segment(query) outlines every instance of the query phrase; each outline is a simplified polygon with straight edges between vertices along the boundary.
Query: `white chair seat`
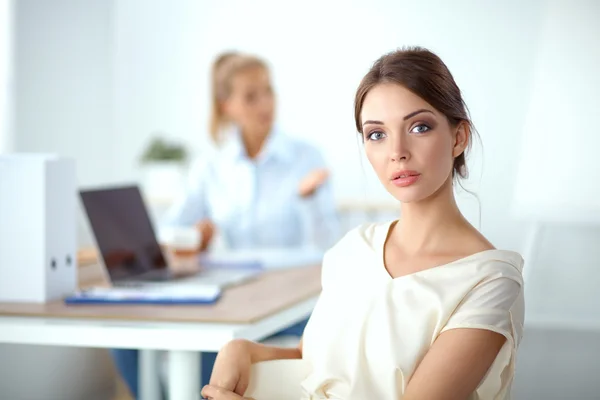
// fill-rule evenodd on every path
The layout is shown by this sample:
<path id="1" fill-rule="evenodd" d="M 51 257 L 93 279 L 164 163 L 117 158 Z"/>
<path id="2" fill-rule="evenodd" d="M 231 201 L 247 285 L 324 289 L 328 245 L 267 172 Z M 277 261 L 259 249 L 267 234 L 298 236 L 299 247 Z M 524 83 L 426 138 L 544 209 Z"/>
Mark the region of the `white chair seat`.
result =
<path id="1" fill-rule="evenodd" d="M 276 360 L 257 363 L 253 365 L 251 370 L 249 386 L 244 396 L 258 400 L 297 400 L 301 399 L 303 394 L 301 386 L 301 382 L 310 374 L 310 366 L 307 361 L 300 359 L 294 360 Z"/>

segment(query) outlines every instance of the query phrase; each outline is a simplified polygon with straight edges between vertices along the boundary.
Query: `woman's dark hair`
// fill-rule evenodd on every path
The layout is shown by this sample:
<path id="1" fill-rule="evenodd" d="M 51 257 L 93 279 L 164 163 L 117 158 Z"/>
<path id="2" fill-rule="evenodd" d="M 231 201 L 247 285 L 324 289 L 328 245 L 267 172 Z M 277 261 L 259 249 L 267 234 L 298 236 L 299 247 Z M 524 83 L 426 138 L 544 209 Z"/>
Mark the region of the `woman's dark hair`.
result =
<path id="1" fill-rule="evenodd" d="M 355 120 L 357 129 L 362 135 L 362 123 L 360 115 L 366 95 L 375 86 L 382 83 L 395 83 L 401 85 L 426 101 L 441 113 L 445 115 L 451 125 L 455 127 L 462 122 L 468 124 L 470 135 L 476 134 L 469 116 L 467 107 L 462 97 L 461 92 L 448 68 L 440 58 L 429 50 L 419 47 L 408 47 L 384 55 L 377 60 L 361 81 L 356 93 L 355 102 Z M 471 137 L 469 137 L 467 149 L 455 158 L 453 168 L 453 177 L 467 178 L 468 174 L 466 166 L 465 152 L 471 148 Z"/>

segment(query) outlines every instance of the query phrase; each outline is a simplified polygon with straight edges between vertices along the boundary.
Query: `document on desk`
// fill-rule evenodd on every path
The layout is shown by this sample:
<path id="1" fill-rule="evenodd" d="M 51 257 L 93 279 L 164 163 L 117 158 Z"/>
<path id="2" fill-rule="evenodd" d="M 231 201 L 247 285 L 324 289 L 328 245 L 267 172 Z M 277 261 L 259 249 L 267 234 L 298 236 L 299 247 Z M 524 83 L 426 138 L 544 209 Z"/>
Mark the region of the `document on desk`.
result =
<path id="1" fill-rule="evenodd" d="M 283 269 L 312 266 L 321 264 L 324 253 L 323 251 L 311 248 L 279 248 L 275 249 L 240 250 L 230 251 L 224 250 L 200 256 L 200 264 L 205 267 L 226 268 L 243 268 L 267 270 Z"/>
<path id="2" fill-rule="evenodd" d="M 131 288 L 107 288 L 99 287 L 78 291 L 64 299 L 66 304 L 142 304 L 165 305 L 206 304 L 211 304 L 216 302 L 219 298 L 221 294 L 221 289 L 217 286 L 191 286 L 183 286 Z"/>

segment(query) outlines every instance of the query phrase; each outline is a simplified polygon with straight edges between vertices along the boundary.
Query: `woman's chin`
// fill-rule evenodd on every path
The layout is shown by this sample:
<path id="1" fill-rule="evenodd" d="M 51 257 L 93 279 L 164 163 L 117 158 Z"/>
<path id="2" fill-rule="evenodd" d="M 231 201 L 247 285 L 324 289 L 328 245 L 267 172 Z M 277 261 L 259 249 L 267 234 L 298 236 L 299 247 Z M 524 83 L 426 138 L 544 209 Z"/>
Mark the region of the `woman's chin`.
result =
<path id="1" fill-rule="evenodd" d="M 432 193 L 427 193 L 421 188 L 415 186 L 403 187 L 398 187 L 394 185 L 389 185 L 388 190 L 393 197 L 402 203 L 415 203 L 420 202 L 428 198 Z"/>
<path id="2" fill-rule="evenodd" d="M 257 124 L 257 130 L 266 130 L 264 131 L 270 132 L 273 126 L 273 120 L 269 119 L 267 120 L 261 120 L 257 121 L 256 126 Z"/>

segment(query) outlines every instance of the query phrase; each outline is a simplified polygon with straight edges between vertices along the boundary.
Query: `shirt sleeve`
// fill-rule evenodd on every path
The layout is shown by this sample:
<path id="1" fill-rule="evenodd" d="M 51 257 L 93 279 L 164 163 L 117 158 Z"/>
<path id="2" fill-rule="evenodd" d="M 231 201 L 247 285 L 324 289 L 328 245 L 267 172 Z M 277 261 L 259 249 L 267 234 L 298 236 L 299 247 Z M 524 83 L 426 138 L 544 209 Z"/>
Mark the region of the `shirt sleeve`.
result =
<path id="1" fill-rule="evenodd" d="M 327 249 L 334 245 L 339 239 L 341 233 L 339 217 L 336 208 L 331 179 L 327 179 L 325 183 L 315 191 L 313 195 L 301 201 L 307 221 L 306 226 L 307 241 L 312 244 L 321 249 Z M 320 168 L 327 168 L 327 165 L 318 150 L 314 149 L 311 156 L 308 172 Z"/>
<path id="2" fill-rule="evenodd" d="M 499 333 L 507 339 L 505 343 L 489 371 L 474 395 L 473 399 L 494 398 L 503 398 L 508 392 L 515 372 L 516 352 L 522 336 L 524 320 L 524 301 L 522 280 L 506 276 L 502 276 L 481 283 L 472 290 L 463 300 L 449 319 L 442 332 L 452 329 L 461 328 L 468 328 L 483 329 Z"/>
<path id="3" fill-rule="evenodd" d="M 167 212 L 161 225 L 168 227 L 190 227 L 208 216 L 206 200 L 206 179 L 208 164 L 205 162 L 196 162 L 190 169 L 184 191 L 176 200 Z"/>
<path id="4" fill-rule="evenodd" d="M 520 331 L 523 324 L 523 299 L 521 282 L 510 277 L 502 276 L 481 283 L 468 293 L 450 317 L 443 330 L 458 328 L 475 328 L 488 329 L 507 336 L 511 340 L 520 338 Z"/>

